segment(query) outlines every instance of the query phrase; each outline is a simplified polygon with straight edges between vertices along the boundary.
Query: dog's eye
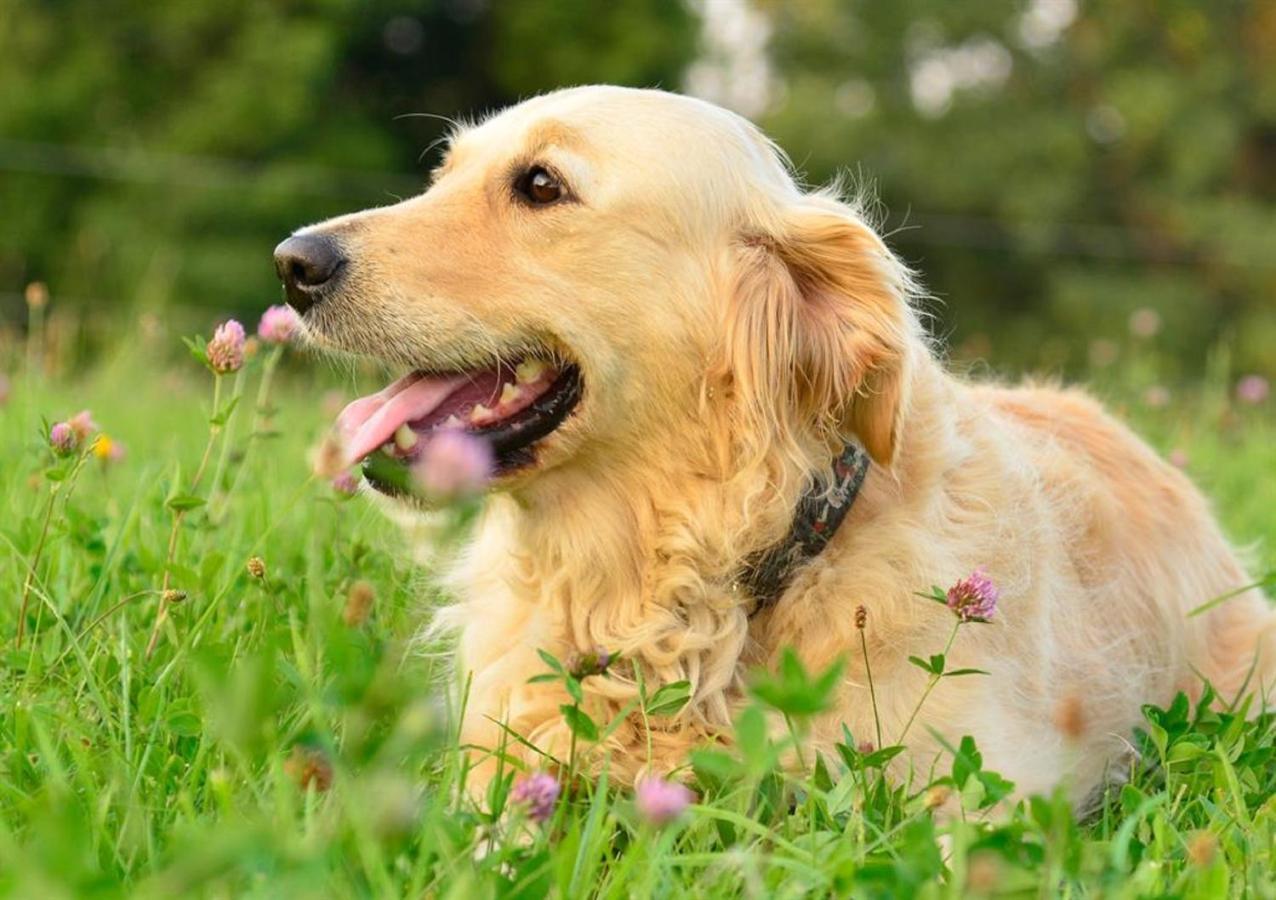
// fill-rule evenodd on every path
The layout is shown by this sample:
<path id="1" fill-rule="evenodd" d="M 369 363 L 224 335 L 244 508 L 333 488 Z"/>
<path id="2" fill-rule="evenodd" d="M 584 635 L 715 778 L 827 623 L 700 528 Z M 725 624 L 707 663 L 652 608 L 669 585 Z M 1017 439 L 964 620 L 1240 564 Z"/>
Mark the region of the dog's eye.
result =
<path id="1" fill-rule="evenodd" d="M 557 178 L 542 166 L 533 166 L 521 175 L 515 183 L 515 188 L 526 200 L 535 205 L 548 205 L 560 200 L 565 194 L 564 188 Z"/>

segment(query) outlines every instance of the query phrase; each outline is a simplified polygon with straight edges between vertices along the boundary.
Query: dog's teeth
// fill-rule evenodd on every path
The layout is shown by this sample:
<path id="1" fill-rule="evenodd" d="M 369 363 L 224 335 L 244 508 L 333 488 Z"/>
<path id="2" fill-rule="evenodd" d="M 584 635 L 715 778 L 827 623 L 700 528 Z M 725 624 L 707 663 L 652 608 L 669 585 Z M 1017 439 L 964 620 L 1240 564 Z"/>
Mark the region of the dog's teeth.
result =
<path id="1" fill-rule="evenodd" d="M 477 424 L 492 415 L 493 411 L 480 402 L 473 407 L 469 415 L 470 422 Z"/>
<path id="2" fill-rule="evenodd" d="M 543 375 L 546 369 L 546 365 L 542 360 L 530 358 L 522 361 L 516 368 L 515 373 L 518 383 L 523 384 L 529 384 L 535 382 Z"/>
<path id="3" fill-rule="evenodd" d="M 388 442 L 381 446 L 380 450 L 384 455 L 392 457 L 395 455 L 396 447 L 393 442 Z"/>
<path id="4" fill-rule="evenodd" d="M 503 387 L 498 403 L 502 405 L 506 405 L 514 403 L 521 395 L 521 390 L 517 385 L 510 383 L 506 383 Z"/>
<path id="5" fill-rule="evenodd" d="M 393 437 L 394 441 L 394 445 L 402 451 L 408 451 L 415 447 L 418 441 L 416 433 L 406 424 L 402 424 L 396 430 Z"/>
<path id="6" fill-rule="evenodd" d="M 442 423 L 440 427 L 446 429 L 459 429 L 464 427 L 464 423 L 456 414 L 450 414 Z"/>

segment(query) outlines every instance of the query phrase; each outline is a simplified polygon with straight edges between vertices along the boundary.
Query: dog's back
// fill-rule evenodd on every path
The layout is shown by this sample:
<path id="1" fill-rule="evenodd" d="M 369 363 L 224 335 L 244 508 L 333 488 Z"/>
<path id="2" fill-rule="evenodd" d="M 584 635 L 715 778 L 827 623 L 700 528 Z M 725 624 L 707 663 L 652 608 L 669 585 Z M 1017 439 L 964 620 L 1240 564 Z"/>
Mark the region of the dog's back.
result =
<path id="1" fill-rule="evenodd" d="M 1136 655 L 1174 675 L 1170 687 L 1198 694 L 1203 676 L 1226 701 L 1245 689 L 1257 693 L 1276 691 L 1276 613 L 1254 582 L 1219 529 L 1208 503 L 1186 475 L 1156 455 L 1143 441 L 1083 392 L 1040 387 L 1010 389 L 988 387 L 978 390 L 995 406 L 1020 425 L 1043 474 L 1043 490 L 1053 495 L 1051 506 L 1065 521 L 1069 554 L 1094 608 L 1085 611 L 1062 609 L 1057 614 L 1072 617 L 1075 627 L 1109 631 L 1116 620 L 1128 621 L 1131 627 L 1119 629 L 1121 634 L 1141 636 L 1146 644 Z M 1194 615 L 1194 610 L 1227 595 L 1232 596 Z"/>

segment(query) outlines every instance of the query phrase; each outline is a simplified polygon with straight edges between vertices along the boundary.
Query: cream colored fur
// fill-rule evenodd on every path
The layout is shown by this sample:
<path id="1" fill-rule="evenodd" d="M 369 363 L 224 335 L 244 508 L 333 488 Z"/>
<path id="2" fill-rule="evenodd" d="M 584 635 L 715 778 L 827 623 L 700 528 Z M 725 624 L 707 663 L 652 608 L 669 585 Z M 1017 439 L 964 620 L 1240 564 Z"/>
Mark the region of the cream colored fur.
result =
<path id="1" fill-rule="evenodd" d="M 590 86 L 538 97 L 458 132 L 431 189 L 417 198 L 315 226 L 340 237 L 351 259 L 346 287 L 308 317 L 314 342 L 411 366 L 462 367 L 538 339 L 581 366 L 586 395 L 574 416 L 539 446 L 537 467 L 497 484 L 471 542 L 443 573 L 455 603 L 440 612 L 435 626 L 458 633 L 458 671 L 471 681 L 462 739 L 481 748 L 502 743 L 498 720 L 553 754 L 567 748 L 560 687 L 526 682 L 545 668 L 536 654 L 605 648 L 624 658 L 611 677 L 586 679 L 587 703 L 604 720 L 635 696 L 634 666 L 651 686 L 689 678 L 695 698 L 679 717 L 647 733 L 633 717 L 604 748 L 613 777 L 676 769 L 698 742 L 728 737 L 750 667 L 770 665 L 788 645 L 814 670 L 844 658 L 848 665 L 835 709 L 814 725 L 811 749 L 827 751 L 845 723 L 858 738 L 875 733 L 854 612 L 862 604 L 885 741 L 893 742 L 922 692 L 925 677 L 906 658 L 940 651 L 953 621 L 947 611 L 914 595 L 983 567 L 1003 590 L 995 624 L 961 629 L 950 662 L 992 674 L 941 681 L 906 738 L 915 764 L 924 768 L 939 750 L 929 733 L 975 736 L 987 762 L 1026 791 L 1046 789 L 1064 776 L 1080 798 L 1118 761 L 1144 704 L 1199 690 L 1199 672 L 1223 693 L 1274 688 L 1276 622 L 1264 596 L 1252 589 L 1194 619 L 1187 611 L 1250 580 L 1189 480 L 1079 391 L 969 383 L 946 372 L 922 332 L 910 276 L 850 202 L 797 186 L 781 154 L 748 122 L 709 104 L 661 92 Z M 732 587 L 744 558 L 782 536 L 797 498 L 848 436 L 861 441 L 876 461 L 858 501 L 827 550 L 799 572 L 780 602 L 751 618 L 752 601 Z M 561 172 L 575 199 L 540 210 L 513 202 L 509 181 L 533 162 Z M 476 752 L 480 783 L 493 768 Z"/>

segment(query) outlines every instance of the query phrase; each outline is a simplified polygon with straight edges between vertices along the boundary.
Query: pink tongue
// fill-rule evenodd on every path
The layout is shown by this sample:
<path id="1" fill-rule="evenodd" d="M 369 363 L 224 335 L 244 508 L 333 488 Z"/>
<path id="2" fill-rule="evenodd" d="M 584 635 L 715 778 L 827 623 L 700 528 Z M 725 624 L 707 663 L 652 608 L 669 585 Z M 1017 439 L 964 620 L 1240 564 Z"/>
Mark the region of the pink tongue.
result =
<path id="1" fill-rule="evenodd" d="M 390 440 L 399 426 L 428 416 L 459 387 L 469 381 L 467 376 L 428 377 L 413 373 L 395 382 L 376 394 L 353 401 L 342 411 L 337 420 L 336 427 L 344 443 L 348 461 L 352 463 L 357 462 Z"/>
<path id="2" fill-rule="evenodd" d="M 348 404 L 339 415 L 335 426 L 342 438 L 347 439 L 390 399 L 422 377 L 418 372 L 412 372 L 402 377 L 375 394 L 360 398 Z"/>

